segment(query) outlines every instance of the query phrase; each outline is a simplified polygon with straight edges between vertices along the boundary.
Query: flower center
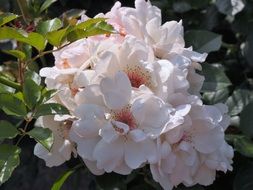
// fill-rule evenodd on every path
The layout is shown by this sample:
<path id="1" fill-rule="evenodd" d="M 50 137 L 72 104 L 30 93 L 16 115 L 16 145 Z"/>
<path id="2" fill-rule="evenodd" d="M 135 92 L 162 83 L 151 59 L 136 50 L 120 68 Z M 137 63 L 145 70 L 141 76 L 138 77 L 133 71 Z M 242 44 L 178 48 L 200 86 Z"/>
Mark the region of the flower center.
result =
<path id="1" fill-rule="evenodd" d="M 139 66 L 136 66 L 132 67 L 127 67 L 125 72 L 126 72 L 131 83 L 131 86 L 137 88 L 138 88 L 142 85 L 144 85 L 150 88 L 150 89 L 154 89 L 153 88 L 151 77 L 151 73 L 143 68 Z"/>
<path id="2" fill-rule="evenodd" d="M 130 110 L 130 107 L 129 106 L 119 111 L 113 112 L 112 114 L 112 118 L 113 120 L 121 122 L 129 126 L 129 130 L 132 130 L 137 128 L 137 125 L 135 119 Z"/>
<path id="3" fill-rule="evenodd" d="M 67 69 L 71 67 L 67 60 L 68 59 L 64 59 L 63 64 L 62 62 L 62 67 L 63 69 Z"/>
<path id="4" fill-rule="evenodd" d="M 129 72 L 128 74 L 127 72 L 130 82 L 131 82 L 131 86 L 137 88 L 146 82 L 144 77 L 142 77 L 139 73 L 135 72 Z"/>
<path id="5" fill-rule="evenodd" d="M 126 36 L 126 32 L 124 28 L 120 28 L 119 30 L 119 34 L 124 37 Z"/>
<path id="6" fill-rule="evenodd" d="M 192 143 L 192 134 L 189 132 L 184 132 L 179 142 L 177 143 L 181 143 L 183 141 L 190 143 Z"/>

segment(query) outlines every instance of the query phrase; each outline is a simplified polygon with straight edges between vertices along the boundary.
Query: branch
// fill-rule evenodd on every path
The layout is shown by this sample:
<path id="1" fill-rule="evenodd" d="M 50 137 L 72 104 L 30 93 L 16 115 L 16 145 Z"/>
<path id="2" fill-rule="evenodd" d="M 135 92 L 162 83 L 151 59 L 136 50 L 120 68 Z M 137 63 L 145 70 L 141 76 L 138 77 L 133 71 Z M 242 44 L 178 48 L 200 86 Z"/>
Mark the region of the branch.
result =
<path id="1" fill-rule="evenodd" d="M 28 20 L 27 20 L 25 12 L 24 7 L 27 8 L 27 4 L 26 1 L 21 0 L 17 0 L 17 3 L 19 7 L 21 13 L 24 21 L 26 24 L 29 24 Z"/>
<path id="2" fill-rule="evenodd" d="M 70 42 L 70 43 L 64 45 L 56 49 L 46 51 L 42 52 L 41 52 L 36 56 L 28 60 L 27 61 L 24 67 L 26 67 L 30 64 L 32 63 L 39 58 L 45 55 L 50 54 L 54 52 L 58 51 L 69 45 L 73 43 L 74 42 Z"/>

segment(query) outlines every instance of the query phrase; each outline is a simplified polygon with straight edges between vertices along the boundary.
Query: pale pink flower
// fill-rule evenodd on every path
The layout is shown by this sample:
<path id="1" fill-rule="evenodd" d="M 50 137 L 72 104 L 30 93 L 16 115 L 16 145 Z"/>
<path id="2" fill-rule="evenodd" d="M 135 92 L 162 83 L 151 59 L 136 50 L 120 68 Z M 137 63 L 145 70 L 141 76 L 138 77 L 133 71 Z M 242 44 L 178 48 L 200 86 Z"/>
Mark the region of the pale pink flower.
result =
<path id="1" fill-rule="evenodd" d="M 129 174 L 131 170 L 139 167 L 146 162 L 153 163 L 157 162 L 157 155 L 155 143 L 153 139 L 158 137 L 163 131 L 174 127 L 183 122 L 182 117 L 176 116 L 179 120 L 170 121 L 170 116 L 171 108 L 160 99 L 151 93 L 145 94 L 139 93 L 139 96 L 132 95 L 131 84 L 126 74 L 122 72 L 117 72 L 114 78 L 105 77 L 101 81 L 100 86 L 95 85 L 88 88 L 83 91 L 83 103 L 76 110 L 76 114 L 80 119 L 74 122 L 71 131 L 71 139 L 77 143 L 77 151 L 84 160 L 88 160 L 92 162 L 97 161 L 97 169 L 104 170 L 107 172 L 115 172 L 123 174 Z"/>
<path id="2" fill-rule="evenodd" d="M 39 119 L 41 127 L 48 128 L 52 131 L 53 135 L 53 144 L 50 151 L 49 151 L 43 146 L 39 143 L 36 144 L 34 150 L 34 154 L 45 161 L 47 166 L 49 167 L 58 166 L 62 164 L 66 161 L 70 159 L 71 157 L 72 152 L 75 152 L 74 144 L 69 140 L 69 131 L 71 127 L 72 123 L 72 122 L 68 120 L 64 121 L 55 121 L 53 116 L 44 116 Z"/>

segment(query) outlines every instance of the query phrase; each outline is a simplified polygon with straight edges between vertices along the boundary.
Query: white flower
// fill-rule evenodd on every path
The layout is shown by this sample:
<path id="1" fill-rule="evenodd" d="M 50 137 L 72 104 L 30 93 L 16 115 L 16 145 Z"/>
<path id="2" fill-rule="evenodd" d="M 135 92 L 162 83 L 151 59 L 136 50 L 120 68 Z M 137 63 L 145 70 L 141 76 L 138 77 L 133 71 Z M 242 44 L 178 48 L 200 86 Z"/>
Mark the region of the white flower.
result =
<path id="1" fill-rule="evenodd" d="M 187 77 L 189 84 L 189 93 L 196 95 L 200 95 L 199 92 L 202 86 L 204 78 L 195 72 L 195 69 L 202 69 L 196 62 L 204 62 L 207 54 L 200 54 L 194 51 L 190 48 L 185 48 L 185 45 L 183 37 L 183 31 L 182 22 L 171 21 L 161 24 L 161 14 L 160 10 L 156 7 L 151 5 L 150 1 L 140 0 L 135 0 L 135 8 L 121 7 L 121 3 L 116 2 L 111 11 L 105 14 L 100 14 L 96 17 L 104 17 L 108 18 L 108 22 L 114 26 L 119 33 L 119 35 L 110 35 L 111 40 L 115 40 L 115 37 L 118 44 L 124 43 L 124 38 L 127 38 L 127 36 L 133 36 L 140 40 L 148 46 L 152 48 L 156 57 L 163 59 L 168 59 L 175 67 L 175 65 L 182 70 Z M 105 36 L 101 39 L 107 39 Z"/>
<path id="2" fill-rule="evenodd" d="M 76 41 L 69 45 L 53 53 L 53 54 L 55 58 L 55 66 L 60 69 L 75 68 L 79 68 L 85 64 L 85 68 L 86 67 L 89 65 L 85 63 L 90 56 L 90 49 L 89 49 L 91 45 L 89 44 L 88 40 L 84 39 L 82 39 L 77 41 Z"/>
<path id="3" fill-rule="evenodd" d="M 75 74 L 79 71 L 75 68 L 65 69 L 58 69 L 57 67 L 53 67 L 51 68 L 47 67 L 40 70 L 40 74 L 42 77 L 46 77 L 45 82 L 47 86 L 48 89 L 52 89 L 59 90 L 53 98 L 53 101 L 62 104 L 68 108 L 70 110 L 74 110 L 76 106 L 76 105 L 73 99 L 77 92 L 79 92 L 79 87 L 73 82 Z"/>
<path id="4" fill-rule="evenodd" d="M 44 68 L 40 71 L 40 75 L 46 78 L 45 82 L 48 89 L 57 89 L 58 91 L 51 101 L 59 103 L 67 107 L 70 111 L 70 115 L 43 117 L 43 126 L 52 129 L 55 139 L 53 147 L 50 153 L 38 143 L 35 148 L 35 154 L 46 160 L 48 166 L 58 165 L 69 159 L 74 149 L 72 144 L 76 145 L 77 152 L 92 173 L 99 176 L 105 172 L 114 172 L 125 175 L 129 174 L 134 169 L 142 167 L 146 164 L 150 164 L 151 173 L 155 181 L 159 182 L 164 189 L 169 190 L 182 183 L 187 186 L 191 186 L 195 184 L 210 185 L 215 178 L 216 171 L 226 172 L 232 169 L 233 148 L 224 141 L 224 133 L 230 122 L 226 106 L 222 104 L 210 105 L 203 105 L 200 92 L 205 78 L 196 72 L 202 69 L 200 63 L 205 61 L 207 54 L 194 52 L 191 47 L 185 48 L 182 22 L 171 21 L 161 24 L 161 10 L 151 5 L 150 1 L 135 0 L 135 8 L 122 7 L 118 1 L 107 14 L 99 14 L 95 17 L 105 17 L 119 33 L 108 35 L 100 35 L 80 40 L 55 52 L 55 66 L 50 68 Z M 83 15 L 79 23 L 88 19 L 87 15 Z M 67 121 L 74 120 L 72 125 Z"/>
<path id="5" fill-rule="evenodd" d="M 97 169 L 104 170 L 107 172 L 116 172 L 122 174 L 129 174 L 132 169 L 136 169 L 146 162 L 155 163 L 157 159 L 156 147 L 153 138 L 157 137 L 166 129 L 172 128 L 178 125 L 177 120 L 171 124 L 170 117 L 171 108 L 160 99 L 151 93 L 145 94 L 139 93 L 139 96 L 132 95 L 131 84 L 126 74 L 122 72 L 117 72 L 114 78 L 105 77 L 101 80 L 100 87 L 100 92 L 98 92 L 99 87 L 94 91 L 88 88 L 80 94 L 84 93 L 84 102 L 76 110 L 76 114 L 80 119 L 74 122 L 71 131 L 71 139 L 77 143 L 77 152 L 84 160 L 88 160 L 92 162 L 97 161 Z M 96 92 L 97 94 L 87 96 L 86 90 L 88 90 L 88 93 Z M 181 116 L 179 124 L 183 122 Z"/>
<path id="6" fill-rule="evenodd" d="M 156 164 L 151 164 L 151 170 L 155 180 L 159 182 L 164 188 L 169 190 L 181 183 L 187 186 L 191 186 L 197 183 L 204 185 L 208 185 L 212 183 L 215 178 L 216 170 L 220 170 L 225 172 L 232 169 L 231 166 L 233 154 L 232 148 L 224 142 L 224 129 L 226 129 L 228 124 L 228 117 L 226 114 L 226 106 L 219 104 L 216 106 L 211 106 L 201 105 L 201 102 L 195 100 L 194 104 L 192 98 L 183 100 L 191 103 L 191 109 L 184 119 L 184 124 L 177 126 L 159 137 L 157 146 L 160 153 L 160 161 Z M 178 102 L 175 100 L 172 102 L 176 105 Z M 184 96 L 177 98 L 181 101 Z"/>
<path id="7" fill-rule="evenodd" d="M 115 51 L 106 51 L 101 54 L 95 67 L 95 70 L 98 76 L 109 76 L 107 77 L 113 76 L 116 72 L 121 71 L 126 73 L 131 83 L 131 87 L 138 88 L 144 85 L 150 89 L 157 96 L 166 101 L 171 94 L 178 92 L 183 92 L 187 93 L 188 87 L 189 89 L 189 84 L 186 78 L 186 74 L 179 69 L 167 60 L 157 60 L 154 58 L 153 51 L 146 44 L 132 36 L 126 36 L 125 39 L 121 45 L 116 45 L 119 47 L 112 49 Z"/>
<path id="8" fill-rule="evenodd" d="M 133 35 L 139 39 L 144 41 L 154 49 L 156 56 L 161 57 L 166 52 L 171 51 L 179 47 L 184 48 L 183 32 L 183 28 L 181 22 L 171 21 L 161 25 L 161 11 L 156 7 L 151 5 L 150 1 L 140 0 L 135 0 L 135 8 L 121 7 L 120 2 L 116 2 L 110 11 L 104 15 L 102 14 L 97 15 L 98 18 L 102 16 L 108 18 L 108 22 L 113 25 L 120 35 L 118 38 L 123 38 L 127 35 Z"/>
<path id="9" fill-rule="evenodd" d="M 34 150 L 34 154 L 45 161 L 47 166 L 49 167 L 58 166 L 62 164 L 71 158 L 71 153 L 75 151 L 74 147 L 72 143 L 69 139 L 68 135 L 72 122 L 68 121 L 64 121 L 62 122 L 58 121 L 54 121 L 54 117 L 52 116 L 43 116 L 39 119 L 43 128 L 48 128 L 52 131 L 54 140 L 53 143 L 51 150 L 49 151 L 43 146 L 39 143 L 36 144 Z"/>
<path id="10" fill-rule="evenodd" d="M 202 87 L 204 81 L 204 77 L 196 73 L 196 70 L 201 70 L 202 68 L 200 64 L 198 63 L 204 62 L 207 56 L 206 52 L 202 54 L 192 51 L 192 48 L 181 48 L 183 49 L 178 49 L 177 52 L 170 52 L 164 55 L 162 58 L 168 60 L 175 65 L 181 70 L 184 71 L 185 75 L 187 76 L 187 80 L 189 83 L 189 87 L 188 92 L 193 95 L 197 95 L 200 96 L 199 92 Z"/>
<path id="11" fill-rule="evenodd" d="M 79 40 L 70 45 L 59 50 L 54 53 L 55 59 L 55 67 L 45 67 L 40 70 L 40 76 L 46 77 L 45 82 L 48 89 L 54 89 L 58 90 L 57 94 L 53 99 L 57 102 L 62 104 L 72 111 L 76 108 L 75 96 L 87 86 L 95 76 L 95 71 L 91 68 L 95 66 L 97 58 L 103 51 L 110 49 L 109 46 L 112 47 L 110 41 L 104 41 L 104 43 L 100 43 L 89 40 Z M 91 69 L 86 68 L 90 67 Z"/>

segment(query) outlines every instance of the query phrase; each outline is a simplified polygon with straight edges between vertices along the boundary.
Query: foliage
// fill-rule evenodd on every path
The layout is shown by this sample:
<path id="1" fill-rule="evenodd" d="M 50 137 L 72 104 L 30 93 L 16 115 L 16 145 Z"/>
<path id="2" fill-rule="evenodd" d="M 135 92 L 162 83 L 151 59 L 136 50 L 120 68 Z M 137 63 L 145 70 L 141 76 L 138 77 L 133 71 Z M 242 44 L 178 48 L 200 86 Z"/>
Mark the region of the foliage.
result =
<path id="1" fill-rule="evenodd" d="M 109 34 L 114 32 L 112 27 L 106 23 L 104 18 L 92 19 L 88 20 L 84 23 L 76 25 L 74 21 L 69 20 L 65 18 L 66 23 L 63 23 L 63 20 L 56 18 L 49 20 L 45 20 L 42 15 L 52 3 L 56 2 L 56 0 L 47 0 L 39 6 L 39 15 L 33 15 L 38 4 L 32 1 L 17 1 L 17 5 L 19 5 L 22 17 L 12 13 L 0 13 L 0 40 L 12 40 L 12 42 L 17 43 L 17 47 L 6 50 L 1 49 L 3 53 L 13 56 L 17 60 L 10 60 L 15 66 L 15 68 L 11 68 L 13 72 L 18 72 L 18 74 L 9 73 L 6 64 L 1 65 L 0 82 L 1 82 L 0 103 L 1 110 L 5 113 L 9 121 L 9 116 L 17 117 L 17 122 L 16 127 L 4 119 L 0 123 L 1 131 L 0 140 L 4 140 L 0 145 L 1 154 L 0 159 L 0 184 L 3 184 L 11 176 L 13 171 L 19 164 L 19 155 L 21 151 L 19 146 L 24 136 L 28 136 L 36 141 L 49 150 L 53 143 L 53 135 L 51 129 L 38 127 L 28 129 L 28 126 L 39 116 L 61 114 L 59 115 L 69 114 L 69 111 L 62 105 L 54 103 L 45 103 L 54 95 L 55 91 L 44 88 L 39 75 L 34 71 L 29 68 L 38 59 L 62 48 L 81 38 L 101 34 Z M 58 49 L 52 49 L 52 45 L 58 47 Z M 48 44 L 50 50 L 45 50 Z M 36 52 L 36 56 L 32 56 L 33 52 Z M 9 88 L 14 90 L 10 92 Z"/>
<path id="2" fill-rule="evenodd" d="M 87 9 L 91 17 L 96 13 L 105 11 L 112 5 L 114 1 L 104 1 L 98 7 L 96 1 L 85 1 L 51 0 L 41 1 L 25 0 L 9 1 L 5 0 L 0 2 L 0 10 L 5 13 L 0 13 L 1 64 L 0 73 L 0 101 L 1 115 L 0 128 L 1 132 L 0 137 L 0 184 L 4 184 L 0 188 L 7 189 L 11 186 L 12 181 L 5 183 L 19 163 L 22 145 L 27 136 L 42 144 L 45 148 L 50 149 L 53 141 L 51 131 L 47 129 L 34 127 L 35 121 L 39 116 L 61 114 L 68 114 L 68 110 L 61 105 L 47 102 L 56 92 L 45 88 L 37 72 L 39 68 L 49 65 L 53 62 L 49 55 L 79 39 L 99 34 L 109 34 L 114 32 L 113 28 L 107 24 L 104 18 L 91 19 L 81 24 L 77 24 L 77 19 L 83 11 L 77 8 Z M 172 20 L 184 20 L 186 46 L 193 45 L 193 49 L 199 52 L 208 52 L 209 56 L 201 71 L 206 79 L 202 89 L 205 104 L 214 104 L 220 102 L 227 103 L 232 122 L 227 131 L 227 139 L 235 148 L 234 171 L 225 176 L 220 175 L 214 184 L 208 187 L 197 186 L 190 188 L 180 187 L 176 190 L 219 190 L 223 189 L 234 190 L 251 190 L 253 174 L 253 124 L 251 119 L 253 108 L 253 59 L 252 55 L 253 47 L 253 20 L 253 2 L 249 0 L 242 1 L 246 5 L 241 9 L 240 5 L 233 5 L 230 0 L 218 0 L 214 1 L 208 0 L 153 0 L 153 3 L 162 9 L 163 21 Z M 107 174 L 102 177 L 90 178 L 89 189 L 111 189 L 115 188 L 122 189 L 161 189 L 151 178 L 150 174 L 145 169 L 137 171 L 126 177 L 115 174 Z M 56 182 L 52 189 L 60 189 L 64 182 L 76 169 L 71 169 L 60 178 Z M 16 12 L 18 6 L 20 11 Z M 14 176 L 19 175 L 14 172 Z M 71 9 L 63 13 L 67 9 Z"/>

